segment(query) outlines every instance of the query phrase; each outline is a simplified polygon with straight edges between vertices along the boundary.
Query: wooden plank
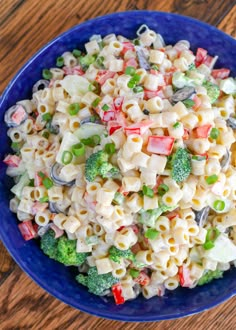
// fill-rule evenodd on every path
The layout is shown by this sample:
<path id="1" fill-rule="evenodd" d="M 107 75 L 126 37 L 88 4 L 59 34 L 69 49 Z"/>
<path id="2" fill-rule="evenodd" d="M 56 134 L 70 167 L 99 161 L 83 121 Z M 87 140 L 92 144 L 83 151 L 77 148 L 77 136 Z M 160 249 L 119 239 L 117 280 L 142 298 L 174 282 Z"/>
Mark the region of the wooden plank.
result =
<path id="1" fill-rule="evenodd" d="M 232 6 L 231 0 L 222 0 L 218 1 L 210 0 L 207 2 L 200 0 L 195 0 L 194 2 L 181 0 L 172 0 L 168 1 L 164 0 L 154 1 L 147 0 L 143 1 L 139 0 L 135 1 L 124 0 L 120 1 L 98 0 L 90 2 L 86 0 L 72 0 L 69 2 L 62 0 L 53 0 L 45 1 L 43 6 L 40 1 L 34 1 L 23 1 L 21 5 L 1 26 L 1 48 L 0 59 L 1 63 L 0 70 L 0 95 L 13 76 L 25 62 L 28 59 L 41 47 L 50 40 L 59 34 L 78 23 L 92 17 L 116 11 L 121 11 L 135 9 L 145 9 L 175 12 L 190 16 L 207 21 L 212 24 L 216 24 L 220 19 Z"/>
<path id="2" fill-rule="evenodd" d="M 13 270 L 15 265 L 15 263 L 3 245 L 1 241 L 0 242 L 0 287 L 4 282 L 5 280 Z"/>
<path id="3" fill-rule="evenodd" d="M 186 329 L 211 330 L 222 329 L 231 330 L 235 329 L 235 311 L 236 297 L 221 305 L 209 311 L 182 319 L 158 322 L 142 323 L 126 323 L 102 319 L 86 314 L 74 309 L 55 299 L 39 287 L 16 266 L 14 270 L 4 283 L 0 288 L 1 299 L 0 306 L 0 319 L 1 329 L 37 329 L 64 329 L 68 330 L 73 329 L 85 330 L 94 329 L 98 330 L 101 329 L 150 330 L 177 330 Z"/>
<path id="4" fill-rule="evenodd" d="M 0 19 L 0 26 L 13 15 L 25 0 L 6 0 L 1 2 Z"/>
<path id="5" fill-rule="evenodd" d="M 235 38 L 236 38 L 236 3 L 234 6 L 229 12 L 218 25 L 218 28 L 222 30 L 226 33 L 230 35 Z"/>

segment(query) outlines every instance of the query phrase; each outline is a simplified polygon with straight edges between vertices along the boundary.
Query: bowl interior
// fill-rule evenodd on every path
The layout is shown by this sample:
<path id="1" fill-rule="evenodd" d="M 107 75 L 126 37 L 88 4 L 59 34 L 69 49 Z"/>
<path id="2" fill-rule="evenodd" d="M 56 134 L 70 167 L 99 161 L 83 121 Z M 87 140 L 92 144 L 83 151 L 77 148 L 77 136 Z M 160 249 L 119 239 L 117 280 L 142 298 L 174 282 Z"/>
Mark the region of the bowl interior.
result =
<path id="1" fill-rule="evenodd" d="M 78 309 L 101 317 L 127 321 L 154 321 L 184 316 L 208 309 L 230 297 L 235 293 L 236 279 L 234 270 L 228 271 L 224 278 L 202 287 L 198 287 L 193 290 L 179 288 L 174 291 L 170 291 L 162 298 L 153 298 L 149 300 L 139 297 L 133 301 L 129 301 L 120 306 L 116 306 L 111 298 L 102 298 L 89 294 L 86 289 L 79 285 L 75 280 L 76 268 L 68 268 L 46 257 L 40 250 L 36 240 L 25 242 L 18 231 L 16 217 L 8 210 L 10 180 L 6 177 L 4 164 L 0 161 L 0 214 L 1 220 L 0 237 L 10 253 L 23 270 L 30 276 L 42 287 L 56 297 Z M 3 118 L 4 112 L 18 100 L 30 98 L 32 85 L 40 78 L 42 69 L 55 66 L 55 59 L 65 51 L 77 48 L 83 48 L 83 44 L 94 34 L 100 34 L 104 36 L 111 33 L 120 34 L 130 38 L 135 38 L 135 32 L 140 25 L 145 24 L 162 35 L 167 43 L 174 43 L 182 39 L 190 40 L 192 50 L 201 47 L 208 49 L 210 55 L 218 55 L 219 57 L 216 67 L 226 67 L 232 70 L 233 75 L 236 75 L 235 59 L 236 55 L 236 41 L 219 30 L 193 19 L 177 15 L 165 13 L 148 11 L 133 11 L 135 12 L 118 13 L 105 16 L 94 19 L 77 26 L 55 39 L 38 52 L 34 57 L 29 60 L 10 83 L 0 100 L 0 138 L 2 142 L 0 148 L 0 160 L 10 150 Z"/>

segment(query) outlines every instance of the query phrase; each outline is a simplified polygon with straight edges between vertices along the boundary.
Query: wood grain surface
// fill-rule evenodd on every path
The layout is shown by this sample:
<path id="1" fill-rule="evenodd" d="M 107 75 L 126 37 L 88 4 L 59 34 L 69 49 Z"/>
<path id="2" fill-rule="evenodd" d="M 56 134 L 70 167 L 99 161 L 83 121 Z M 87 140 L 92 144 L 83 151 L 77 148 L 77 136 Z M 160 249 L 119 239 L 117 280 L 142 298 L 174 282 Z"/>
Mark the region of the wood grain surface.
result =
<path id="1" fill-rule="evenodd" d="M 90 18 L 112 12 L 139 9 L 146 9 L 173 12 L 191 16 L 216 26 L 236 38 L 236 2 L 231 0 L 132 0 L 113 1 L 105 0 L 47 0 L 43 1 L 33 0 L 0 0 L 0 95 L 11 79 L 24 63 L 42 46 L 56 36 L 71 27 Z M 61 330 L 74 329 L 85 330 L 102 329 L 114 329 L 137 330 L 141 329 L 170 330 L 232 330 L 236 329 L 236 297 L 206 312 L 179 320 L 164 321 L 156 323 L 127 323 L 112 321 L 94 317 L 74 309 L 53 298 L 26 276 L 14 262 L 0 241 L 0 330 L 37 329 L 57 329 Z"/>

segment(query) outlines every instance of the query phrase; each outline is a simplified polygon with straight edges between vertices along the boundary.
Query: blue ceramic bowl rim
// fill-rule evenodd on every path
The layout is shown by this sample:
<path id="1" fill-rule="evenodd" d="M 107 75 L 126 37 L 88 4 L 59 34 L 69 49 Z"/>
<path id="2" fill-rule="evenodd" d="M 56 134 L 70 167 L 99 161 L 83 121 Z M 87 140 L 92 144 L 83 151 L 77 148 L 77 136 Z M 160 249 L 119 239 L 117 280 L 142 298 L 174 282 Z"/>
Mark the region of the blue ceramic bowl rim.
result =
<path id="1" fill-rule="evenodd" d="M 52 287 L 45 285 L 40 276 L 35 273 L 31 272 L 31 269 L 24 265 L 19 255 L 13 251 L 9 245 L 5 245 L 4 236 L 1 232 L 1 225 L 0 227 L 0 238 L 9 253 L 24 272 L 36 283 L 53 296 L 68 305 L 94 316 L 102 317 L 108 319 L 126 322 L 150 322 L 174 319 L 181 318 L 203 312 L 216 306 L 236 295 L 236 289 L 229 294 L 226 294 L 217 299 L 212 303 L 207 304 L 202 308 L 197 308 L 191 311 L 174 314 L 169 316 L 160 317 L 157 315 L 141 317 L 137 316 L 129 316 L 129 319 L 118 314 L 111 315 L 105 311 L 96 313 L 94 309 L 88 308 L 84 308 L 82 303 L 78 303 L 76 306 L 57 291 L 52 288 Z M 63 37 L 65 37 L 78 28 L 78 26 L 82 27 L 89 22 L 93 22 L 96 23 L 105 18 L 111 18 L 117 15 L 125 15 L 134 14 L 138 12 L 146 15 L 149 13 L 156 13 L 175 17 L 197 24 L 202 27 L 216 32 L 224 38 L 234 42 L 232 37 L 215 27 L 191 17 L 186 16 L 173 13 L 169 13 L 160 11 L 146 10 L 133 10 L 127 11 L 117 12 L 92 18 L 69 29 L 47 43 L 36 52 L 18 71 L 10 81 L 0 98 L 0 109 L 4 101 L 4 100 L 12 86 L 24 70 L 43 52 Z"/>

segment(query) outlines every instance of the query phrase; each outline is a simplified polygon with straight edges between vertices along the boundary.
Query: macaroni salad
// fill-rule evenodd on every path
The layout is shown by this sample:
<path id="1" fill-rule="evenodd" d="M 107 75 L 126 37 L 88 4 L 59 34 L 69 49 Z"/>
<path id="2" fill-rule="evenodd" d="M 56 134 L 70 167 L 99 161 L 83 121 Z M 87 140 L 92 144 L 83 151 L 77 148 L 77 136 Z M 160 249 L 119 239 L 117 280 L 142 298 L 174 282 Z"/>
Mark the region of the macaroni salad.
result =
<path id="1" fill-rule="evenodd" d="M 180 40 L 174 45 L 166 45 L 161 35 L 143 25 L 137 30 L 137 39 L 129 40 L 123 36 L 112 34 L 105 36 L 93 35 L 85 45 L 85 50 L 67 51 L 56 59 L 55 67 L 43 70 L 42 77 L 33 87 L 31 99 L 20 101 L 6 111 L 5 118 L 13 152 L 3 160 L 8 165 L 6 174 L 14 178 L 15 184 L 11 190 L 14 195 L 10 202 L 10 210 L 16 213 L 19 223 L 18 227 L 26 241 L 37 237 L 43 253 L 67 266 L 78 266 L 79 272 L 77 281 L 88 288 L 89 292 L 102 296 L 113 295 L 117 305 L 137 297 L 141 291 L 145 298 L 164 295 L 165 290 L 173 290 L 180 286 L 190 288 L 210 282 L 213 278 L 218 278 L 236 262 L 236 170 L 235 133 L 236 125 L 235 108 L 236 83 L 227 68 L 213 69 L 218 56 L 211 57 L 203 47 L 191 52 L 188 40 Z"/>

